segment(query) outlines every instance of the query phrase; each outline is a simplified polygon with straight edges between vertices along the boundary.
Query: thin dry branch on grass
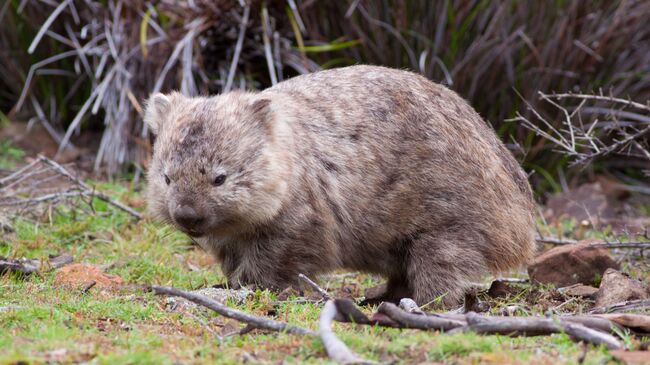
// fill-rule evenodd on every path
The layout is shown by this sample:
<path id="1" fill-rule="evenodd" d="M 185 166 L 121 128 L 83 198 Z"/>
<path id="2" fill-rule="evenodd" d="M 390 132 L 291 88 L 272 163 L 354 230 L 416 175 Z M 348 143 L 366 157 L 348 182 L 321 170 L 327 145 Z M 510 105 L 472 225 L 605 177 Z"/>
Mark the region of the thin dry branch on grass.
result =
<path id="1" fill-rule="evenodd" d="M 321 312 L 319 320 L 319 335 L 329 357 L 336 362 L 343 364 L 377 364 L 376 362 L 370 361 L 362 358 L 347 347 L 341 340 L 336 337 L 331 328 L 332 321 L 340 317 L 340 315 L 334 301 L 328 300 L 325 304 Z"/>
<path id="2" fill-rule="evenodd" d="M 437 330 L 448 331 L 465 325 L 464 322 L 452 319 L 440 317 L 409 313 L 401 309 L 397 306 L 388 302 L 383 302 L 378 308 L 378 312 L 384 314 L 404 328 L 409 328 L 431 330 Z"/>
<path id="3" fill-rule="evenodd" d="M 7 272 L 16 272 L 28 275 L 38 272 L 41 268 L 45 267 L 49 269 L 57 269 L 73 262 L 73 257 L 68 255 L 60 255 L 49 259 L 48 261 L 44 261 L 33 259 L 8 259 L 0 256 L 0 274 Z"/>
<path id="4" fill-rule="evenodd" d="M 589 245 L 596 247 L 610 248 L 631 249 L 641 249 L 650 248 L 650 241 L 645 242 L 643 241 L 627 241 L 625 242 L 614 242 L 596 243 L 592 243 Z M 563 239 L 552 237 L 537 237 L 535 241 L 542 243 L 546 243 L 556 245 L 566 245 L 575 244 L 580 241 L 569 239 Z"/>
<path id="5" fill-rule="evenodd" d="M 589 311 L 590 314 L 600 314 L 620 312 L 624 312 L 632 310 L 646 310 L 650 309 L 650 299 L 641 299 L 637 300 L 632 300 L 614 304 L 604 307 L 595 308 Z"/>
<path id="6" fill-rule="evenodd" d="M 224 316 L 250 325 L 256 328 L 279 332 L 284 332 L 292 334 L 315 336 L 317 335 L 314 331 L 282 322 L 250 314 L 227 306 L 215 300 L 202 295 L 197 294 L 184 291 L 169 287 L 157 286 L 150 286 L 154 293 L 159 294 L 181 297 L 192 302 L 210 309 Z"/>
<path id="7" fill-rule="evenodd" d="M 309 285 L 319 293 L 325 300 L 329 300 L 333 299 L 327 292 L 326 290 L 322 288 L 312 280 L 304 274 L 300 273 L 298 277 Z"/>
<path id="8" fill-rule="evenodd" d="M 442 331 L 449 331 L 449 333 L 466 332 L 474 332 L 482 334 L 499 334 L 513 336 L 530 336 L 549 335 L 557 333 L 566 333 L 575 341 L 584 342 L 599 345 L 603 344 L 611 349 L 620 349 L 624 348 L 623 344 L 610 333 L 620 333 L 621 325 L 606 318 L 588 315 L 574 316 L 562 316 L 554 318 L 536 317 L 504 317 L 481 315 L 471 312 L 465 314 L 451 313 L 428 313 L 418 314 L 410 313 L 390 303 L 382 303 L 373 317 L 368 319 L 349 299 L 336 299 L 335 303 L 342 317 L 340 320 L 360 324 Z"/>
<path id="9" fill-rule="evenodd" d="M 506 317 L 486 315 L 469 312 L 464 314 L 448 312 L 442 313 L 427 313 L 422 311 L 412 299 L 406 298 L 402 299 L 399 306 L 385 302 L 380 305 L 376 313 L 371 317 L 366 316 L 351 299 L 339 299 L 327 300 L 320 315 L 318 333 L 282 322 L 253 315 L 231 308 L 205 296 L 167 287 L 150 286 L 155 293 L 181 297 L 213 310 L 220 314 L 247 324 L 248 328 L 259 328 L 273 331 L 320 337 L 328 355 L 334 361 L 344 364 L 377 364 L 360 357 L 343 343 L 333 332 L 331 328 L 333 321 L 398 328 L 405 328 L 442 331 L 450 333 L 473 332 L 480 334 L 497 334 L 511 336 L 542 336 L 560 333 L 566 333 L 572 340 L 596 345 L 603 345 L 609 349 L 625 349 L 624 344 L 614 335 L 620 335 L 625 328 L 633 329 L 634 324 L 597 314 L 551 317 L 527 316 L 512 316 Z M 592 311 L 592 313 L 601 313 L 632 308 L 647 308 L 650 304 L 650 300 L 628 302 Z M 301 273 L 300 278 L 309 283 L 324 297 L 331 297 L 312 280 Z M 648 316 L 636 315 L 644 323 L 650 323 Z"/>
<path id="10" fill-rule="evenodd" d="M 481 319 L 477 319 L 470 320 L 471 316 L 468 315 L 468 325 L 454 329 L 449 333 L 468 332 L 474 332 L 480 334 L 496 334 L 512 336 L 533 336 L 548 335 L 558 333 L 566 333 L 574 340 L 597 345 L 603 344 L 610 349 L 623 349 L 623 344 L 613 336 L 595 329 L 589 328 L 581 324 L 573 323 L 569 323 L 566 321 L 543 318 L 528 317 L 510 318 L 498 318 L 475 315 Z"/>
<path id="11" fill-rule="evenodd" d="M 315 282 L 304 274 L 301 273 L 297 276 L 304 281 L 318 292 L 326 302 L 321 312 L 319 319 L 319 329 L 318 333 L 329 357 L 334 360 L 342 364 L 378 364 L 360 357 L 346 346 L 344 342 L 339 339 L 334 333 L 331 328 L 331 324 L 333 320 L 344 321 L 332 297 L 328 294 L 326 290 L 322 288 Z"/>

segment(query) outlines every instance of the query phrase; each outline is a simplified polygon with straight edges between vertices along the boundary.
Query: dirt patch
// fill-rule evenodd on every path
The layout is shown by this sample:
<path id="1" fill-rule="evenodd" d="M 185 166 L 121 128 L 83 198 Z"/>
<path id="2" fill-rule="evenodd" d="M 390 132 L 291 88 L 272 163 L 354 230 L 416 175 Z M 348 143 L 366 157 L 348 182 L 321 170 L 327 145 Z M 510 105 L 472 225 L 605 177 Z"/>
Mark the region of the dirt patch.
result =
<path id="1" fill-rule="evenodd" d="M 100 289 L 116 289 L 123 285 L 124 281 L 121 277 L 104 273 L 103 271 L 96 266 L 88 264 L 80 264 L 72 264 L 64 267 L 58 271 L 54 283 L 56 286 L 73 288 L 81 290 L 85 290 L 90 287 L 94 287 Z"/>

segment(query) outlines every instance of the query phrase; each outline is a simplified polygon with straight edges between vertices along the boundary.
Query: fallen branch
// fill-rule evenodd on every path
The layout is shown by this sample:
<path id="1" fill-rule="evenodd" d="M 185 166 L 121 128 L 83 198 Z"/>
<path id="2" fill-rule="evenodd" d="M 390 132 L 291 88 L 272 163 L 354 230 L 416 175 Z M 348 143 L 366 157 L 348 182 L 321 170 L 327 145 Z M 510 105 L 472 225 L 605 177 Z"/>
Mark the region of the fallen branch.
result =
<path id="1" fill-rule="evenodd" d="M 250 314 L 227 306 L 217 301 L 202 295 L 192 293 L 169 287 L 157 286 L 151 286 L 151 289 L 157 294 L 164 294 L 170 296 L 175 296 L 184 298 L 192 302 L 210 309 L 225 317 L 233 319 L 250 325 L 256 328 L 279 332 L 284 332 L 292 334 L 315 336 L 318 335 L 314 331 L 282 322 Z"/>
<path id="2" fill-rule="evenodd" d="M 464 326 L 466 323 L 452 319 L 409 313 L 402 310 L 392 303 L 384 302 L 378 308 L 378 312 L 384 314 L 404 328 L 408 328 L 432 330 L 448 331 L 452 329 Z"/>
<path id="3" fill-rule="evenodd" d="M 327 292 L 327 291 L 322 288 L 312 280 L 304 274 L 300 273 L 298 276 L 300 279 L 304 281 L 314 289 L 326 300 L 332 300 L 332 298 Z"/>
<path id="4" fill-rule="evenodd" d="M 128 213 L 140 221 L 143 217 L 142 214 L 127 206 L 113 199 L 107 195 L 100 192 L 95 191 L 95 189 L 89 186 L 80 179 L 74 176 L 66 169 L 58 163 L 44 156 L 39 155 L 38 160 L 48 165 L 60 174 L 66 177 L 76 184 L 84 190 L 84 195 L 97 198 L 111 205 Z"/>
<path id="5" fill-rule="evenodd" d="M 463 327 L 459 327 L 449 332 L 451 333 L 466 332 L 474 332 L 480 334 L 496 334 L 512 336 L 533 336 L 548 335 L 556 333 L 567 333 L 572 339 L 598 345 L 602 344 L 611 349 L 622 349 L 623 345 L 616 338 L 609 334 L 585 326 L 577 323 L 569 323 L 564 321 L 545 318 L 524 317 L 518 318 L 491 318 L 483 316 L 475 316 L 482 319 Z"/>
<path id="6" fill-rule="evenodd" d="M 17 272 L 28 275 L 35 273 L 43 267 L 48 267 L 51 269 L 56 269 L 73 262 L 73 257 L 68 255 L 61 255 L 49 259 L 49 261 L 43 261 L 35 259 L 9 259 L 0 257 L 0 274 L 7 272 Z"/>
<path id="7" fill-rule="evenodd" d="M 618 334 L 622 328 L 631 328 L 621 321 L 615 322 L 605 317 L 588 315 L 574 316 L 563 316 L 554 318 L 536 317 L 499 317 L 479 314 L 471 312 L 465 314 L 453 313 L 424 313 L 420 314 L 410 313 L 391 303 L 382 303 L 379 307 L 377 313 L 370 318 L 361 312 L 352 301 L 345 299 L 336 299 L 334 303 L 339 314 L 335 319 L 339 321 L 370 325 L 377 325 L 389 327 L 447 331 L 451 334 L 461 332 L 473 332 L 481 334 L 498 334 L 512 336 L 532 336 L 549 335 L 557 333 L 567 333 L 573 340 L 598 345 L 604 345 L 611 349 L 620 349 L 624 348 L 623 344 L 611 334 Z M 413 308 L 408 302 L 408 298 L 404 303 L 403 307 L 409 309 Z"/>
<path id="8" fill-rule="evenodd" d="M 331 328 L 331 322 L 340 316 L 334 301 L 328 300 L 325 304 L 320 316 L 319 323 L 319 335 L 329 357 L 333 360 L 342 364 L 376 364 L 376 362 L 369 361 L 360 357 L 346 346 L 341 340 L 336 337 Z"/>
<path id="9" fill-rule="evenodd" d="M 650 248 L 650 242 L 636 241 L 638 242 L 628 242 L 606 243 L 596 243 L 590 244 L 590 246 L 599 247 L 610 248 L 633 249 L 639 249 Z M 552 244 L 557 245 L 565 245 L 576 244 L 580 241 L 569 239 L 562 239 L 551 237 L 536 237 L 537 242 Z"/>
<path id="10" fill-rule="evenodd" d="M 607 306 L 603 307 L 595 308 L 589 311 L 589 314 L 599 314 L 619 312 L 623 312 L 631 310 L 644 309 L 650 309 L 650 299 L 642 299 L 640 300 L 634 300 L 617 303 Z"/>

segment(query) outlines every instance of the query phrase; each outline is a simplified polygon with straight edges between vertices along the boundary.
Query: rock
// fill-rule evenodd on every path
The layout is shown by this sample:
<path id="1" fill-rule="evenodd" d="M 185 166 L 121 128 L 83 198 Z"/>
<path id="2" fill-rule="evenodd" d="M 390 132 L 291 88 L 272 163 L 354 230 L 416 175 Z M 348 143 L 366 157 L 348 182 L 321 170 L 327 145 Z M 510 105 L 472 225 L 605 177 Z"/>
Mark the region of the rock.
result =
<path id="1" fill-rule="evenodd" d="M 121 277 L 104 273 L 101 269 L 94 265 L 88 264 L 79 263 L 75 264 L 71 264 L 63 267 L 57 272 L 54 283 L 55 286 L 70 287 L 77 289 L 83 289 L 87 288 L 91 285 L 99 289 L 115 289 L 123 285 L 124 281 Z"/>
<path id="2" fill-rule="evenodd" d="M 650 289 L 646 283 L 640 280 L 634 279 L 624 273 L 611 269 L 607 269 L 604 274 L 598 292 L 596 295 L 595 307 L 603 307 L 622 302 L 631 300 L 646 299 L 650 297 Z"/>
<path id="3" fill-rule="evenodd" d="M 570 286 L 557 289 L 559 292 L 569 296 L 578 297 L 582 297 L 593 298 L 599 289 L 592 286 L 581 284 L 575 284 Z"/>
<path id="4" fill-rule="evenodd" d="M 528 268 L 529 276 L 532 282 L 547 284 L 553 284 L 557 287 L 563 287 L 580 283 L 588 285 L 593 283 L 599 277 L 609 268 L 619 269 L 619 265 L 612 257 L 606 248 L 593 246 L 589 243 L 592 241 L 582 241 L 575 244 L 560 246 L 553 248 L 534 259 L 532 264 Z"/>

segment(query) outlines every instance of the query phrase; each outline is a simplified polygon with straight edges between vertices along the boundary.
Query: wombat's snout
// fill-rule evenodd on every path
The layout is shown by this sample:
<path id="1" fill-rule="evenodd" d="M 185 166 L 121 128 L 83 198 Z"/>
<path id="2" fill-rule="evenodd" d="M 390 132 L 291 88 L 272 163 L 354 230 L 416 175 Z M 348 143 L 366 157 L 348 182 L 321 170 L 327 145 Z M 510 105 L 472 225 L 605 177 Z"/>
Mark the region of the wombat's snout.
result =
<path id="1" fill-rule="evenodd" d="M 206 218 L 201 215 L 192 207 L 187 205 L 184 205 L 179 208 L 173 212 L 173 217 L 174 221 L 186 231 L 191 234 L 194 233 L 200 233 L 200 228 Z"/>

